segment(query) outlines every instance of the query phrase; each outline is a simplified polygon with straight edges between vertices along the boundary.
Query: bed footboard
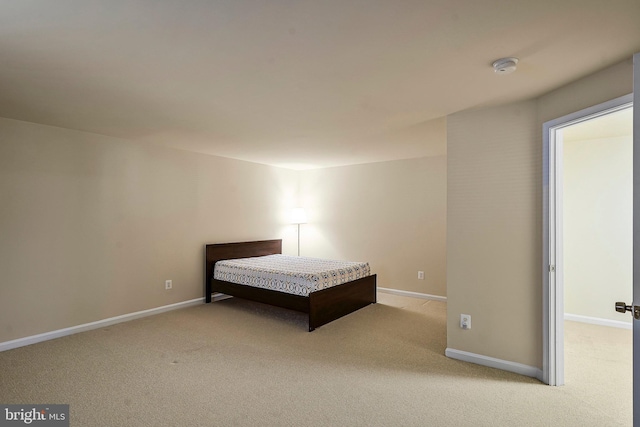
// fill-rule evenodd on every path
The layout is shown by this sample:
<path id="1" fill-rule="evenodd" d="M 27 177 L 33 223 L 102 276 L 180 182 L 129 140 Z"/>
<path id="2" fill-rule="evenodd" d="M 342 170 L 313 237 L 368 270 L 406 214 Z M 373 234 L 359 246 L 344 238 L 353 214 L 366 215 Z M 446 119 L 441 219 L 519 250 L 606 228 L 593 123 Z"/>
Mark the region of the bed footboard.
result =
<path id="1" fill-rule="evenodd" d="M 377 301 L 376 289 L 376 283 L 377 277 L 375 274 L 363 278 L 334 287 L 311 293 L 309 296 L 309 332 L 313 331 L 314 329 L 346 315 Z"/>

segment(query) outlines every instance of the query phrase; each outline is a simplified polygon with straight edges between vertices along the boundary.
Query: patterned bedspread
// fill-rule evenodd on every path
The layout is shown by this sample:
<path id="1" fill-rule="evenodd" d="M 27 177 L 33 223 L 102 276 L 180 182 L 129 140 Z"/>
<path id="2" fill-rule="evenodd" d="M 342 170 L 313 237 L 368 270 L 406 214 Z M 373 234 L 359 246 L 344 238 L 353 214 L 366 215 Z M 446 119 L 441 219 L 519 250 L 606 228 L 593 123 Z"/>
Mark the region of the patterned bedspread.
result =
<path id="1" fill-rule="evenodd" d="M 367 262 L 352 262 L 328 260 L 313 258 L 289 256 L 277 254 L 265 256 L 218 261 L 215 265 L 214 272 L 214 279 L 256 287 L 264 288 L 303 296 L 307 296 L 312 292 L 362 278 L 370 275 L 370 268 Z"/>

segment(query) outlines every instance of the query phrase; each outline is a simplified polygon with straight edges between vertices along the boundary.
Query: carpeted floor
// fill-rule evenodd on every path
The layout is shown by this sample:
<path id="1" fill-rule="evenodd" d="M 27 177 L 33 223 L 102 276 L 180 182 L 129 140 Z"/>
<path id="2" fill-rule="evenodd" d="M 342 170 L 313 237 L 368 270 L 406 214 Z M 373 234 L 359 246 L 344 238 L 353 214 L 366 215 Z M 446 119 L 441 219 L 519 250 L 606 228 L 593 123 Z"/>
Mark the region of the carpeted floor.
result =
<path id="1" fill-rule="evenodd" d="M 549 387 L 534 379 L 446 358 L 446 303 L 380 294 L 378 303 L 308 333 L 305 315 L 236 299 L 187 308 L 0 353 L 0 403 L 70 403 L 72 426 L 503 426 L 631 426 L 631 381 L 611 384 L 613 379 L 631 372 L 629 350 L 628 366 L 623 363 L 626 356 L 614 351 L 610 343 L 603 346 L 581 325 L 567 327 L 567 386 Z M 613 343 L 615 334 L 602 334 Z M 623 330 L 622 339 L 632 339 Z M 613 368 L 602 368 L 608 362 Z"/>

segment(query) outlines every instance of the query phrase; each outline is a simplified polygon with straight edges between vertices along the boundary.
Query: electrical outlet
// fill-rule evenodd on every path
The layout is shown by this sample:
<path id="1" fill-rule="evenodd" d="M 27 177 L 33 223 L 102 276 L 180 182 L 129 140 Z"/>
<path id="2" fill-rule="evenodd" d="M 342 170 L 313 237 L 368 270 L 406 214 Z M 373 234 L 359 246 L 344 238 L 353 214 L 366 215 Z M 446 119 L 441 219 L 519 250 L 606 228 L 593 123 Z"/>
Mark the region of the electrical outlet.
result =
<path id="1" fill-rule="evenodd" d="M 465 314 L 461 314 L 460 317 L 460 328 L 467 330 L 471 329 L 471 315 Z"/>
<path id="2" fill-rule="evenodd" d="M 169 290 L 172 289 L 172 280 L 166 280 L 165 283 L 165 290 Z"/>
<path id="3" fill-rule="evenodd" d="M 420 280 L 424 280 L 425 276 L 424 275 L 424 271 L 418 271 L 418 279 Z"/>

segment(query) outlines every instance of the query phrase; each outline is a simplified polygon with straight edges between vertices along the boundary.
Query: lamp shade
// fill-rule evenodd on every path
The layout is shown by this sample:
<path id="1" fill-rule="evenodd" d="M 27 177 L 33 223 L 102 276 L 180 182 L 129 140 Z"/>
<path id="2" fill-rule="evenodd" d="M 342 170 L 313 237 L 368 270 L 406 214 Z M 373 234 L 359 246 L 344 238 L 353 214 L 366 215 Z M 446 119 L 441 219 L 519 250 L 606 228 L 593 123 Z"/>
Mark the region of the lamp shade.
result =
<path id="1" fill-rule="evenodd" d="M 291 216 L 291 220 L 293 224 L 302 224 L 307 223 L 307 218 L 305 210 L 302 208 L 294 208 L 292 211 Z"/>

